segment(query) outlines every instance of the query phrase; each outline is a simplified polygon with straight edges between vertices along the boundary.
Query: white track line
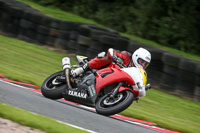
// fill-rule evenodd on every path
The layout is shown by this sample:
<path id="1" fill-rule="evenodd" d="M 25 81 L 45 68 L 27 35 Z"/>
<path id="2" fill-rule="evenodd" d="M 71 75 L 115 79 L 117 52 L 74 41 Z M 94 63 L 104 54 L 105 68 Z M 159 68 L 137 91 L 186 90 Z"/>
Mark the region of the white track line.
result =
<path id="1" fill-rule="evenodd" d="M 134 121 L 119 119 L 121 120 L 137 125 L 138 125 L 151 129 L 165 133 L 179 133 L 181 132 L 166 129 L 162 128 L 152 125 L 150 125 Z M 16 85 L 16 84 L 5 81 L 0 80 L 2 82 L 16 86 L 22 88 L 34 91 L 34 92 L 41 94 L 41 92 L 37 92 L 33 90 L 36 90 L 31 88 L 30 88 L 19 85 Z M 85 129 L 81 127 L 76 126 L 71 124 L 59 121 L 59 122 L 64 123 L 67 125 L 71 125 L 70 126 L 78 128 L 92 133 L 96 133 L 96 132 L 86 129 Z M 77 105 L 80 107 L 95 111 L 95 109 L 93 108 L 82 105 Z M 66 99 L 65 101 L 67 102 Z M 115 118 L 114 116 L 113 118 Z M 116 118 L 118 119 L 120 118 Z"/>
<path id="2" fill-rule="evenodd" d="M 87 131 L 91 133 L 97 133 L 97 132 L 87 129 L 81 127 L 68 123 L 57 120 L 56 119 L 57 122 L 62 123 L 75 128 Z M 0 80 L 0 82 L 3 82 L 11 85 L 25 89 L 31 90 L 31 88 L 26 87 L 14 84 L 15 83 L 12 83 L 5 81 Z M 32 112 L 31 113 L 39 115 L 36 113 Z M 29 112 L 30 112 L 30 111 L 29 110 Z"/>

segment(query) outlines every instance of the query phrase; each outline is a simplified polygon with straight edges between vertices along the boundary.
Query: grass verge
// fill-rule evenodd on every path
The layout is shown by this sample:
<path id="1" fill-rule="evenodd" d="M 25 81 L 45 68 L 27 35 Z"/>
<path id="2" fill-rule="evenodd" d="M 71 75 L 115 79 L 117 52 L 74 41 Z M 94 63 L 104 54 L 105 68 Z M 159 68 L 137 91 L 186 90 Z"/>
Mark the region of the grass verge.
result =
<path id="1" fill-rule="evenodd" d="M 73 13 L 66 12 L 55 7 L 49 6 L 45 6 L 45 7 L 38 4 L 32 1 L 28 0 L 17 0 L 23 2 L 31 6 L 31 7 L 36 9 L 49 16 L 54 17 L 58 19 L 67 20 L 67 21 L 80 22 L 92 24 L 95 24 L 99 26 L 104 26 L 96 22 L 92 20 L 81 17 L 77 15 L 71 14 Z M 139 37 L 136 37 L 136 36 L 123 33 L 119 33 L 123 36 L 125 36 L 129 38 L 134 41 L 144 44 L 153 46 L 171 52 L 185 57 L 191 59 L 198 61 L 200 61 L 200 56 L 199 56 L 192 54 L 188 53 L 172 48 L 159 44 L 149 40 L 143 39 Z"/>
<path id="2" fill-rule="evenodd" d="M 62 123 L 60 123 L 53 119 L 43 116 L 33 113 L 17 108 L 6 104 L 4 104 L 0 102 L 0 117 L 4 118 L 9 119 L 22 125 L 23 125 L 34 128 L 39 129 L 48 133 L 66 133 L 66 131 L 70 133 L 85 133 L 88 131 L 81 130 L 67 125 Z"/>
<path id="3" fill-rule="evenodd" d="M 154 122 L 161 126 L 169 129 L 176 130 L 186 133 L 199 133 L 200 131 L 199 126 L 200 128 L 200 111 L 199 113 L 200 107 L 200 103 L 195 102 L 187 100 L 156 90 L 152 89 L 152 90 L 147 91 L 147 96 L 143 98 L 141 98 L 138 104 L 136 103 L 132 104 L 128 109 L 122 112 L 122 114 L 131 117 L 135 117 L 137 118 Z"/>
<path id="4" fill-rule="evenodd" d="M 88 19 L 86 19 L 77 15 L 71 14 L 73 13 L 66 12 L 62 10 L 52 6 L 46 6 L 48 7 L 42 6 L 32 1 L 28 0 L 17 0 L 23 2 L 29 5 L 33 8 L 37 9 L 38 10 L 44 14 L 45 14 L 52 17 L 63 20 L 77 22 L 82 22 L 91 24 L 95 24 L 99 25 L 98 23 L 92 20 Z"/>
<path id="5" fill-rule="evenodd" d="M 4 74 L 13 79 L 17 81 L 18 80 L 27 82 L 32 83 L 39 86 L 41 85 L 43 80 L 47 77 L 54 72 L 56 72 L 62 69 L 61 60 L 66 55 L 62 54 L 58 54 L 54 52 L 50 51 L 43 47 L 28 43 L 19 40 L 8 38 L 9 37 L 0 36 L 0 73 Z M 73 60 L 72 63 L 74 63 Z"/>

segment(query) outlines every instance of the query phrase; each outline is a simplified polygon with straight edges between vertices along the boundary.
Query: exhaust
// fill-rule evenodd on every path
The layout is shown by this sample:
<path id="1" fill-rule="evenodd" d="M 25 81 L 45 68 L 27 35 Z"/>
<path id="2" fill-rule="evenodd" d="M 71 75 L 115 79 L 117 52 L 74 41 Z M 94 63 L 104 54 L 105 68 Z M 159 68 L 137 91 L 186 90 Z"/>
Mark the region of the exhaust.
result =
<path id="1" fill-rule="evenodd" d="M 66 81 L 69 88 L 73 88 L 72 87 L 70 83 L 69 76 L 71 68 L 70 58 L 68 57 L 64 57 L 62 60 L 62 67 L 65 72 L 66 77 Z"/>

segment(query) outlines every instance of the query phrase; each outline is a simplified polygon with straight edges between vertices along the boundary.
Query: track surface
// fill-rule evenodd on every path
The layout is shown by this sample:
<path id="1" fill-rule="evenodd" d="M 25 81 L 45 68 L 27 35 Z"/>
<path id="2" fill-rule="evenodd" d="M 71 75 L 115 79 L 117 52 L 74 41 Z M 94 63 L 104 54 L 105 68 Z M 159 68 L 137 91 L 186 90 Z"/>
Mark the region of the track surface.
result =
<path id="1" fill-rule="evenodd" d="M 145 127 L 133 124 L 110 117 L 99 115 L 92 111 L 87 111 L 89 110 L 58 100 L 60 101 L 51 100 L 43 97 L 42 94 L 36 93 L 30 90 L 20 87 L 16 86 L 0 81 L 0 101 L 4 103 L 8 104 L 36 113 L 53 118 L 57 120 L 78 126 L 95 132 L 104 133 L 134 133 L 155 133 L 159 132 Z"/>

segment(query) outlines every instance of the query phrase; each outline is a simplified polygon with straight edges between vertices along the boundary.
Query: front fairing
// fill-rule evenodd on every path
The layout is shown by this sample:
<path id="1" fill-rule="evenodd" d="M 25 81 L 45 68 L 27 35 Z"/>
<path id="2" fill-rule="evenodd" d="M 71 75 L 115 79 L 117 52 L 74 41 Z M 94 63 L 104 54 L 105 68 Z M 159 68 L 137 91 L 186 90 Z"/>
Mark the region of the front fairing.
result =
<path id="1" fill-rule="evenodd" d="M 135 85 L 135 83 L 132 77 L 124 71 L 122 71 L 119 67 L 115 66 L 111 66 L 113 67 L 109 67 L 99 70 L 98 72 L 97 70 L 96 77 L 96 86 L 97 94 L 98 94 L 100 90 L 106 86 L 107 86 L 114 83 L 122 81 L 126 81 L 127 83 L 131 85 Z"/>

